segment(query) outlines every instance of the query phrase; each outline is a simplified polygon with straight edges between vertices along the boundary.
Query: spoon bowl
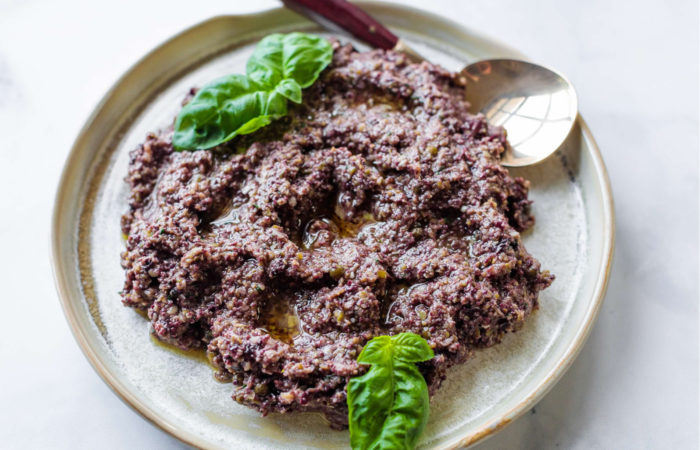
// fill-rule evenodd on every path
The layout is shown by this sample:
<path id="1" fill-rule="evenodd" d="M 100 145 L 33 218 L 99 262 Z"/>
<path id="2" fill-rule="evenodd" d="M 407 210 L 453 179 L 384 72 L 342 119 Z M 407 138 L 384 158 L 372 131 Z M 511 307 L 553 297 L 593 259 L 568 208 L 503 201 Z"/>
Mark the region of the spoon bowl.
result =
<path id="1" fill-rule="evenodd" d="M 577 116 L 577 95 L 571 83 L 562 74 L 543 66 L 524 61 L 509 59 L 491 59 L 473 63 L 464 68 L 460 73 L 466 83 L 465 96 L 471 105 L 472 111 L 482 113 L 490 124 L 505 127 L 510 144 L 502 156 L 501 163 L 506 166 L 515 167 L 530 165 L 543 160 L 558 149 L 571 131 Z"/>

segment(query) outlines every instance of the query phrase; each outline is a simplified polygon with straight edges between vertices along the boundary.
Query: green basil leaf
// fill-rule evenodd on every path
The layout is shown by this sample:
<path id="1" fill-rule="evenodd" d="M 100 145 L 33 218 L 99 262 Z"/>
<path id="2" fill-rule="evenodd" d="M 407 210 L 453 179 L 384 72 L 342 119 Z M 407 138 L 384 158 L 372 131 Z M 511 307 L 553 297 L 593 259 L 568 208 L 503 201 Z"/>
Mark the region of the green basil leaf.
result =
<path id="1" fill-rule="evenodd" d="M 176 150 L 191 149 L 207 149 L 221 144 L 240 134 L 250 134 L 275 119 L 284 116 L 287 112 L 286 99 L 276 91 L 271 93 L 261 89 L 259 85 L 242 75 L 230 75 L 215 80 L 202 88 L 189 103 L 184 106 L 177 118 L 173 138 L 173 144 Z"/>
<path id="2" fill-rule="evenodd" d="M 310 86 L 318 77 L 321 72 L 332 60 L 333 53 L 332 44 L 322 37 L 298 32 L 286 34 L 272 34 L 261 40 L 246 65 L 246 72 L 249 78 L 266 87 L 273 88 L 283 80 L 292 79 L 302 88 Z"/>
<path id="3" fill-rule="evenodd" d="M 349 428 L 351 445 L 352 449 L 368 449 L 381 433 L 393 403 L 394 395 L 394 382 L 393 365 L 377 365 L 372 367 L 364 375 L 350 379 L 347 386 L 347 398 L 349 410 Z"/>
<path id="4" fill-rule="evenodd" d="M 259 84 L 269 89 L 273 88 L 284 78 L 283 67 L 283 34 L 276 33 L 267 36 L 258 43 L 253 53 L 246 63 L 246 72 L 247 76 Z"/>
<path id="5" fill-rule="evenodd" d="M 276 119 L 287 114 L 287 100 L 302 103 L 302 90 L 315 82 L 321 72 L 332 60 L 333 50 L 331 44 L 324 38 L 303 33 L 271 34 L 260 41 L 246 64 L 247 75 L 232 75 L 220 78 L 204 86 L 181 111 L 176 120 L 173 141 L 176 150 L 186 150 L 205 149 L 217 146 L 239 135 L 252 133 Z"/>
<path id="6" fill-rule="evenodd" d="M 278 93 L 282 95 L 288 99 L 298 104 L 301 103 L 302 95 L 301 87 L 295 80 L 291 79 L 286 79 L 277 84 L 275 89 Z"/>
<path id="7" fill-rule="evenodd" d="M 358 357 L 357 361 L 363 364 L 387 364 L 391 363 L 393 356 L 391 346 L 392 348 L 392 341 L 390 336 L 379 336 L 372 339 L 366 344 Z"/>
<path id="8" fill-rule="evenodd" d="M 358 357 L 358 362 L 372 365 L 363 376 L 350 379 L 347 388 L 347 399 L 349 410 L 349 424 L 352 449 L 413 449 L 429 418 L 429 400 L 427 383 L 413 362 L 424 361 L 433 358 L 433 351 L 423 338 L 413 333 L 402 333 L 392 337 L 386 336 L 375 337 L 367 343 Z"/>
<path id="9" fill-rule="evenodd" d="M 425 339 L 418 335 L 413 333 L 401 333 L 391 338 L 394 345 L 394 350 L 395 358 L 405 362 L 412 363 L 426 361 L 432 359 L 434 355 L 433 351 Z"/>
<path id="10" fill-rule="evenodd" d="M 380 434 L 369 448 L 376 449 L 410 449 L 414 448 L 428 421 L 429 415 L 429 397 L 427 384 L 415 365 L 399 362 L 394 367 L 395 379 L 393 404 L 384 423 Z"/>
<path id="11" fill-rule="evenodd" d="M 323 69 L 332 61 L 333 51 L 331 43 L 322 37 L 303 33 L 296 32 L 285 35 L 282 40 L 283 48 L 283 72 L 284 78 L 289 78 L 293 79 L 303 88 L 309 87 L 316 80 Z"/>

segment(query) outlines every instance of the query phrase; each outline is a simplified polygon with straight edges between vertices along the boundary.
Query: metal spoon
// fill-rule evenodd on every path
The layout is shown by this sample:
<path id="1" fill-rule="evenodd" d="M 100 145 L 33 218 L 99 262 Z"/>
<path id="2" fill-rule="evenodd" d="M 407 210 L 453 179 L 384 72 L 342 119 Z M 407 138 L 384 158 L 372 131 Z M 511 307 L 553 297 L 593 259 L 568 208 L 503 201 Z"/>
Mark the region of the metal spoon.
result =
<path id="1" fill-rule="evenodd" d="M 531 165 L 543 160 L 558 149 L 571 131 L 577 116 L 577 97 L 572 85 L 566 77 L 554 70 L 530 62 L 511 59 L 490 59 L 469 64 L 460 73 L 466 82 L 465 98 L 471 104 L 472 112 L 481 112 L 491 124 L 503 126 L 506 130 L 510 144 L 502 156 L 501 164 L 511 167 Z M 376 48 L 400 50 L 418 62 L 424 59 L 395 35 L 357 6 L 344 0 L 282 0 L 285 5 L 329 29 L 346 31 Z"/>

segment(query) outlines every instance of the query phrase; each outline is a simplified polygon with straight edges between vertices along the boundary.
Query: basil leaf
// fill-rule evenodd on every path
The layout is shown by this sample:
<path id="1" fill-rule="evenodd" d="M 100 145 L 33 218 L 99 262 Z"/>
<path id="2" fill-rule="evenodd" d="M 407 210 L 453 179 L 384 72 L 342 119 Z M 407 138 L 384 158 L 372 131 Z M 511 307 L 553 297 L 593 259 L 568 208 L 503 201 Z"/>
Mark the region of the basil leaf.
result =
<path id="1" fill-rule="evenodd" d="M 386 449 L 410 449 L 414 448 L 427 423 L 429 415 L 429 397 L 427 384 L 415 365 L 400 362 L 394 366 L 395 380 L 393 404 L 379 436 L 371 448 Z"/>
<path id="2" fill-rule="evenodd" d="M 253 53 L 246 63 L 246 73 L 248 77 L 267 88 L 273 88 L 284 78 L 283 69 L 283 39 L 284 35 L 277 33 L 266 36 L 258 43 Z"/>
<path id="3" fill-rule="evenodd" d="M 425 361 L 433 358 L 434 354 L 427 341 L 417 334 L 411 333 L 402 333 L 392 337 L 392 341 L 394 344 L 394 350 L 395 358 L 405 362 L 412 363 Z"/>
<path id="4" fill-rule="evenodd" d="M 291 79 L 285 79 L 280 82 L 275 88 L 277 92 L 292 101 L 298 104 L 301 103 L 302 94 L 301 91 L 301 87 L 295 80 Z"/>
<path id="5" fill-rule="evenodd" d="M 246 72 L 249 77 L 264 86 L 271 88 L 275 86 L 283 80 L 290 79 L 295 80 L 302 89 L 308 87 L 316 80 L 323 69 L 331 62 L 333 53 L 331 44 L 323 37 L 297 32 L 286 34 L 271 34 L 260 41 L 246 65 Z"/>
<path id="6" fill-rule="evenodd" d="M 331 44 L 325 39 L 321 37 L 302 33 L 291 33 L 284 36 L 283 41 L 283 68 L 284 78 L 289 78 L 293 79 L 303 88 L 309 87 L 317 79 L 321 72 L 332 60 L 333 52 Z"/>
<path id="7" fill-rule="evenodd" d="M 363 376 L 351 378 L 347 386 L 347 399 L 349 410 L 349 421 L 350 441 L 352 449 L 369 449 L 376 439 L 381 433 L 394 400 L 394 386 L 395 382 L 393 370 L 393 365 L 377 365 L 371 367 Z"/>
<path id="8" fill-rule="evenodd" d="M 353 449 L 413 449 L 427 422 L 429 414 L 429 403 L 428 388 L 424 378 L 413 363 L 431 359 L 434 355 L 428 343 L 421 337 L 413 333 L 402 333 L 392 337 L 386 336 L 375 337 L 367 343 L 358 357 L 358 362 L 372 365 L 363 376 L 353 378 L 348 382 L 347 393 L 351 445 Z"/>
<path id="9" fill-rule="evenodd" d="M 283 96 L 276 91 L 270 92 L 261 89 L 259 85 L 242 75 L 229 75 L 215 80 L 202 88 L 189 103 L 184 106 L 177 118 L 173 138 L 173 144 L 176 150 L 191 149 L 207 149 L 227 141 L 240 134 L 249 134 L 268 124 L 273 120 L 283 116 L 287 113 L 287 104 Z"/>
<path id="10" fill-rule="evenodd" d="M 302 103 L 302 90 L 315 82 L 321 72 L 332 60 L 333 52 L 331 44 L 322 37 L 300 33 L 269 35 L 260 41 L 246 65 L 247 75 L 231 75 L 217 79 L 203 87 L 183 108 L 177 117 L 174 129 L 173 144 L 176 150 L 208 149 L 224 143 L 238 135 L 249 134 L 287 114 L 287 100 Z"/>
<path id="11" fill-rule="evenodd" d="M 372 339 L 366 344 L 358 357 L 357 361 L 364 364 L 391 364 L 393 356 L 392 349 L 393 345 L 391 336 L 379 336 Z"/>

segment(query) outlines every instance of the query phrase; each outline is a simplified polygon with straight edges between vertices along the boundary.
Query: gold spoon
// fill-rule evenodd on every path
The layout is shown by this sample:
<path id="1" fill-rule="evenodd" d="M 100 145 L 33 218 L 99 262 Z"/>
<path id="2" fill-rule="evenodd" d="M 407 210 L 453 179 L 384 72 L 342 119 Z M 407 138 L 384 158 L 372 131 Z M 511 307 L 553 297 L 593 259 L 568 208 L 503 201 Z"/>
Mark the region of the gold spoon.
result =
<path id="1" fill-rule="evenodd" d="M 488 59 L 469 64 L 460 73 L 466 82 L 465 98 L 471 105 L 472 111 L 482 113 L 491 124 L 501 126 L 506 129 L 510 145 L 502 155 L 501 163 L 505 166 L 514 167 L 531 165 L 543 160 L 556 151 L 562 144 L 572 129 L 577 117 L 577 97 L 571 82 L 557 71 L 530 62 L 512 59 Z M 345 31 L 375 47 L 400 51 L 417 61 L 424 59 L 399 38 L 357 6 L 344 0 L 282 0 L 285 5 L 329 29 Z"/>

